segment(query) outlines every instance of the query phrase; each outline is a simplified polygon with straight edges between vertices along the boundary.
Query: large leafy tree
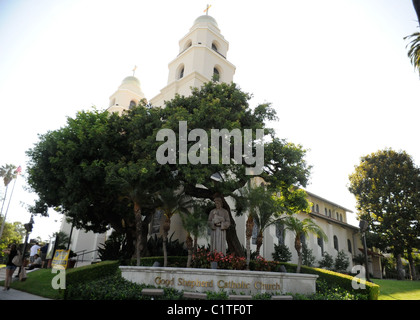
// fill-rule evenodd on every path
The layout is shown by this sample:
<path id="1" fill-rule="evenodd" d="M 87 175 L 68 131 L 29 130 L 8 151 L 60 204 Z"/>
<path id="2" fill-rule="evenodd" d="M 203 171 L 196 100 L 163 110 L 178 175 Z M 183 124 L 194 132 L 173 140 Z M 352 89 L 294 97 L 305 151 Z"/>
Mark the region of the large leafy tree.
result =
<path id="1" fill-rule="evenodd" d="M 230 148 L 227 155 L 228 163 L 220 161 L 224 153 L 219 152 L 219 162 L 212 161 L 212 152 L 215 146 L 202 141 L 201 137 L 190 137 L 184 142 L 187 146 L 184 150 L 176 149 L 177 162 L 169 165 L 183 183 L 187 194 L 196 198 L 213 199 L 215 195 L 219 195 L 223 201 L 223 207 L 230 213 L 231 223 L 226 235 L 229 251 L 238 255 L 243 255 L 242 247 L 236 233 L 236 227 L 231 210 L 226 198 L 245 185 L 250 177 L 248 169 L 256 164 L 246 160 L 245 147 L 251 145 L 254 157 L 258 155 L 258 145 L 263 143 L 264 152 L 262 161 L 263 165 L 258 175 L 266 181 L 270 189 L 282 188 L 287 189 L 291 186 L 306 186 L 310 169 L 304 159 L 306 151 L 301 147 L 275 137 L 273 131 L 267 127 L 268 121 L 276 120 L 276 114 L 270 104 L 261 104 L 252 109 L 249 104 L 251 95 L 242 91 L 235 84 L 208 82 L 199 89 L 194 89 L 189 97 L 177 96 L 172 100 L 167 102 L 163 111 L 163 127 L 170 129 L 175 133 L 179 142 L 182 121 L 186 121 L 188 134 L 193 130 L 197 129 L 210 140 L 212 135 L 212 129 L 225 129 L 231 134 L 235 129 L 240 131 L 240 141 L 231 141 Z M 194 150 L 194 154 L 202 160 L 195 163 L 180 163 L 179 159 L 184 156 L 186 150 Z M 245 129 L 249 129 L 253 132 L 252 141 L 245 141 Z M 266 139 L 262 142 L 256 134 L 258 129 L 263 130 Z M 240 144 L 242 152 L 239 159 L 234 148 Z"/>
<path id="2" fill-rule="evenodd" d="M 6 221 L 4 224 L 4 228 L 2 236 L 0 242 L 0 256 L 4 255 L 3 254 L 3 250 L 7 248 L 9 245 L 14 243 L 19 245 L 22 241 L 24 237 L 25 233 L 25 229 L 22 223 L 18 222 L 16 222 L 10 223 Z M 4 219 L 3 217 L 0 217 L 0 223 L 2 223 Z"/>
<path id="3" fill-rule="evenodd" d="M 391 149 L 384 149 L 363 157 L 353 173 L 349 177 L 350 181 L 349 190 L 356 196 L 358 214 L 359 218 L 368 222 L 370 231 L 376 234 L 382 244 L 386 244 L 393 252 L 397 262 L 399 277 L 402 278 L 402 273 L 400 260 L 405 250 L 411 251 L 420 235 L 420 170 L 414 163 L 411 157 L 404 151 L 397 152 Z"/>
<path id="4" fill-rule="evenodd" d="M 153 194 L 163 185 L 170 186 L 170 178 L 165 176 L 165 169 L 156 162 L 154 156 L 154 143 L 153 136 L 156 126 L 160 126 L 159 110 L 142 105 L 123 116 L 95 111 L 79 112 L 75 118 L 68 118 L 66 126 L 58 130 L 52 131 L 40 136 L 40 141 L 27 152 L 30 159 L 28 166 L 28 184 L 40 197 L 31 211 L 47 215 L 48 208 L 53 207 L 65 214 L 75 226 L 96 232 L 103 232 L 111 227 L 119 233 L 126 233 L 129 244 L 136 243 L 136 262 L 140 262 L 140 252 L 145 250 L 144 241 L 146 234 L 142 231 L 148 222 L 147 218 L 153 211 Z"/>
<path id="5" fill-rule="evenodd" d="M 186 194 L 194 198 L 212 199 L 216 193 L 223 196 L 224 206 L 230 214 L 232 223 L 227 233 L 227 239 L 230 251 L 239 255 L 243 254 L 230 208 L 225 199 L 249 180 L 246 169 L 256 164 L 245 160 L 240 164 L 236 164 L 239 160 L 234 153 L 235 145 L 244 146 L 245 140 L 244 129 L 252 129 L 251 151 L 256 155 L 261 138 L 256 136 L 256 129 L 263 130 L 267 138 L 264 142 L 263 167 L 259 175 L 268 182 L 270 188 L 280 187 L 286 190 L 292 185 L 305 186 L 309 173 L 309 168 L 304 160 L 305 149 L 274 137 L 274 133 L 266 127 L 266 121 L 275 120 L 275 113 L 269 104 L 263 104 L 251 109 L 249 105 L 250 95 L 241 91 L 235 84 L 229 84 L 209 82 L 199 89 L 194 89 L 190 97 L 177 96 L 166 104 L 164 109 L 141 105 L 120 116 L 97 111 L 81 112 L 73 119 L 69 118 L 65 127 L 42 135 L 39 142 L 27 152 L 30 159 L 28 167 L 28 183 L 40 197 L 32 211 L 47 214 L 48 207 L 55 207 L 66 215 L 76 226 L 97 232 L 103 232 L 110 226 L 120 233 L 126 233 L 129 243 L 136 243 L 136 257 L 139 264 L 140 254 L 144 249 L 145 229 L 154 210 L 158 205 L 155 197 L 162 189 L 175 189 L 182 182 Z M 211 161 L 211 146 L 197 143 L 197 136 L 186 142 L 186 151 L 196 150 L 195 156 L 207 150 L 208 163 L 182 163 L 181 159 L 185 154 L 185 149 L 181 150 L 179 142 L 182 121 L 187 121 L 188 133 L 193 129 L 199 129 L 210 137 L 212 129 L 241 130 L 241 141 L 231 145 L 227 155 L 229 164 Z M 161 129 L 168 129 L 175 134 L 175 148 L 168 148 L 167 153 L 175 151 L 177 161 L 173 163 L 162 163 L 155 158 L 162 143 L 157 137 Z"/>

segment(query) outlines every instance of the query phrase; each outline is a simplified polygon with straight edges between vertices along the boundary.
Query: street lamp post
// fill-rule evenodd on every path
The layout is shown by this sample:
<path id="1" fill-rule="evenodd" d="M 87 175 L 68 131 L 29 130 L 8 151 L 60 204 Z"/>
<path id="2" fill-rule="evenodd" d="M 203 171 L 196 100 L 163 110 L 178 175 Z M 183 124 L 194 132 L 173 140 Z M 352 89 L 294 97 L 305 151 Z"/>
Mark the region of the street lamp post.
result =
<path id="1" fill-rule="evenodd" d="M 32 214 L 29 223 L 24 224 L 24 227 L 26 231 L 26 233 L 22 256 L 22 262 L 26 261 L 25 260 L 25 254 L 28 240 L 29 236 L 29 233 L 32 232 L 33 225 L 34 221 L 33 219 L 33 215 Z M 18 276 L 23 268 L 25 267 L 23 262 L 22 265 L 19 269 Z"/>

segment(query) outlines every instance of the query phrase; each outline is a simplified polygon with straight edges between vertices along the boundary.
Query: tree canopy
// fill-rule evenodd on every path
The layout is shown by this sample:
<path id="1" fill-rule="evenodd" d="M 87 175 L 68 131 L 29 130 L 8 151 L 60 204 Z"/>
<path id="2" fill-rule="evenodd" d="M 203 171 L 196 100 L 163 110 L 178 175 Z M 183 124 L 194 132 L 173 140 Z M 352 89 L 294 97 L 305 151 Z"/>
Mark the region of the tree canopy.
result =
<path id="1" fill-rule="evenodd" d="M 381 243 L 382 247 L 387 247 L 397 256 L 403 254 L 405 250 L 410 250 L 417 244 L 420 237 L 420 170 L 414 163 L 411 157 L 404 151 L 397 152 L 391 149 L 385 149 L 363 157 L 353 173 L 349 176 L 350 182 L 349 190 L 356 196 L 358 214 L 359 218 L 368 222 L 370 231 L 376 234 L 377 241 Z"/>
<path id="2" fill-rule="evenodd" d="M 75 226 L 101 233 L 111 226 L 119 233 L 125 233 L 138 244 L 148 234 L 140 230 L 146 228 L 151 216 L 158 204 L 156 197 L 160 190 L 171 188 L 175 189 L 182 183 L 186 195 L 196 198 L 211 199 L 217 194 L 224 198 L 232 195 L 234 191 L 244 186 L 249 179 L 249 168 L 256 167 L 256 157 L 263 146 L 263 163 L 259 176 L 267 181 L 268 188 L 287 190 L 292 186 L 306 186 L 310 170 L 304 159 L 306 152 L 302 147 L 275 137 L 274 132 L 265 123 L 276 119 L 275 110 L 268 104 L 261 104 L 253 109 L 248 105 L 252 95 L 243 92 L 234 84 L 208 82 L 187 97 L 177 95 L 174 99 L 166 102 L 164 109 L 142 104 L 120 115 L 95 110 L 78 112 L 75 118 L 68 118 L 66 126 L 39 136 L 39 142 L 27 152 L 29 158 L 28 169 L 28 185 L 40 196 L 33 209 L 35 213 L 47 214 L 47 209 L 53 207 L 65 214 Z M 242 254 L 234 223 L 226 235 L 230 252 Z M 176 162 L 161 163 L 157 157 L 157 151 L 166 146 L 165 155 L 175 154 Z M 216 163 L 213 158 L 215 147 L 212 142 L 217 142 L 222 146 L 225 138 L 229 143 L 227 152 L 223 153 L 221 146 Z M 210 139 L 213 129 L 219 129 L 221 134 L 214 141 Z M 158 135 L 166 132 L 173 134 L 159 139 Z M 223 205 L 234 218 L 225 199 Z M 242 146 L 239 159 L 235 148 Z M 181 133 L 185 129 L 187 133 L 186 141 Z M 249 130 L 251 134 L 248 139 L 244 130 Z M 264 139 L 258 135 L 258 130 L 262 130 Z M 236 131 L 238 140 L 230 136 Z M 176 141 L 171 144 L 167 141 L 174 137 Z M 183 161 L 189 157 L 198 161 Z"/>

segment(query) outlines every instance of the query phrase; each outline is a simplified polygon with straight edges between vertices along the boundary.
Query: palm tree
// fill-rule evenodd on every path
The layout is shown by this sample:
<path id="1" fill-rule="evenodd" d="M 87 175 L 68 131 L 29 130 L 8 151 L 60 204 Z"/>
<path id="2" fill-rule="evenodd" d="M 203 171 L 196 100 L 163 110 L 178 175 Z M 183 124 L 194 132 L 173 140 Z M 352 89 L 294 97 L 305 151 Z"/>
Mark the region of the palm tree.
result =
<path id="1" fill-rule="evenodd" d="M 9 183 L 15 178 L 16 178 L 16 166 L 15 166 L 11 164 L 7 164 L 1 167 L 0 168 L 0 177 L 4 178 L 3 179 L 4 184 L 6 188 L 5 193 L 5 195 L 3 199 L 3 202 L 0 214 L 2 213 L 5 200 L 6 200 L 8 187 Z"/>
<path id="2" fill-rule="evenodd" d="M 298 263 L 296 272 L 300 273 L 302 262 L 302 254 L 301 250 L 302 248 L 302 244 L 301 240 L 303 234 L 307 236 L 310 233 L 316 234 L 319 237 L 326 241 L 329 240 L 324 232 L 312 219 L 308 218 L 301 220 L 297 218 L 292 216 L 287 216 L 289 217 L 284 218 L 282 222 L 285 228 L 285 230 L 289 230 L 295 234 L 295 248 L 297 252 L 298 256 Z"/>
<path id="3" fill-rule="evenodd" d="M 191 267 L 192 257 L 192 253 L 197 250 L 197 241 L 198 237 L 205 234 L 207 230 L 207 216 L 204 203 L 198 202 L 198 201 L 194 203 L 192 212 L 186 213 L 188 212 L 183 211 L 181 215 L 183 226 L 187 233 L 186 243 L 188 252 L 187 268 Z"/>
<path id="4" fill-rule="evenodd" d="M 254 225 L 254 221 L 257 215 L 258 206 L 260 203 L 260 198 L 258 197 L 262 190 L 262 188 L 251 188 L 251 181 L 247 181 L 249 182 L 239 191 L 240 195 L 234 195 L 236 202 L 236 207 L 239 212 L 244 211 L 248 211 L 248 217 L 246 223 L 246 240 L 247 266 L 249 269 L 250 257 L 250 246 Z"/>
<path id="5" fill-rule="evenodd" d="M 3 213 L 3 209 L 7 196 L 8 186 L 13 179 L 16 179 L 19 172 L 15 166 L 11 164 L 7 164 L 1 167 L 0 168 L 0 175 L 3 179 L 4 184 L 6 188 L 5 193 L 3 200 L 1 209 L 0 214 L 1 216 Z M 0 239 L 2 236 L 6 219 L 7 211 L 7 209 L 0 229 Z M 14 189 L 15 188 L 12 188 L 12 194 Z M 10 198 L 9 200 L 9 205 L 10 203 Z"/>
<path id="6" fill-rule="evenodd" d="M 411 39 L 411 42 L 406 46 L 409 46 L 408 57 L 410 58 L 411 62 L 415 69 L 420 73 L 420 32 L 416 32 L 404 38 L 405 39 Z M 412 1 L 418 20 L 419 22 L 420 20 L 420 0 L 414 0 Z"/>
<path id="7" fill-rule="evenodd" d="M 279 215 L 284 211 L 284 207 L 279 202 L 275 200 L 275 195 L 268 191 L 263 184 L 256 187 L 252 187 L 250 182 L 240 191 L 240 195 L 235 198 L 241 210 L 248 210 L 248 217 L 246 223 L 246 241 L 247 265 L 249 268 L 250 256 L 250 247 L 251 239 L 255 223 L 258 225 L 258 232 L 256 244 L 257 244 L 256 252 L 258 256 L 263 242 L 263 233 L 266 228 L 280 220 Z"/>
<path id="8" fill-rule="evenodd" d="M 184 191 L 182 186 L 176 190 L 169 188 L 164 189 L 160 190 L 157 194 L 157 199 L 160 203 L 160 207 L 164 214 L 165 220 L 163 224 L 163 243 L 164 263 L 164 267 L 168 266 L 167 265 L 167 249 L 166 245 L 171 223 L 171 218 L 177 213 L 182 212 L 188 214 L 191 207 L 193 203 L 191 197 L 187 196 Z"/>
<path id="9" fill-rule="evenodd" d="M 409 46 L 408 57 L 410 58 L 411 62 L 411 63 L 418 72 L 420 72 L 420 32 L 416 32 L 404 38 L 405 39 L 411 39 L 411 42 L 406 46 Z"/>

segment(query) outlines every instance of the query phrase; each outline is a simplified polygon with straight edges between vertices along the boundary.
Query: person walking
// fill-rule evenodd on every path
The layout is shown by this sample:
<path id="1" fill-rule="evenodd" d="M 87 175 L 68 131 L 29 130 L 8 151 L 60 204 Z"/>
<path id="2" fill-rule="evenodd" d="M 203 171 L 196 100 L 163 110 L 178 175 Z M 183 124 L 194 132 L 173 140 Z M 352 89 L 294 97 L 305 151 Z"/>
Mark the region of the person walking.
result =
<path id="1" fill-rule="evenodd" d="M 33 263 L 35 258 L 35 254 L 38 254 L 38 250 L 42 247 L 40 247 L 38 242 L 37 242 L 31 247 L 30 252 L 30 262 Z"/>
<path id="2" fill-rule="evenodd" d="M 17 267 L 12 261 L 15 256 L 18 255 L 18 251 L 16 245 L 12 244 L 9 249 L 5 249 L 3 252 L 9 255 L 6 264 L 6 276 L 4 284 L 4 291 L 10 289 L 10 285 L 12 281 L 12 278 L 13 274 Z"/>

